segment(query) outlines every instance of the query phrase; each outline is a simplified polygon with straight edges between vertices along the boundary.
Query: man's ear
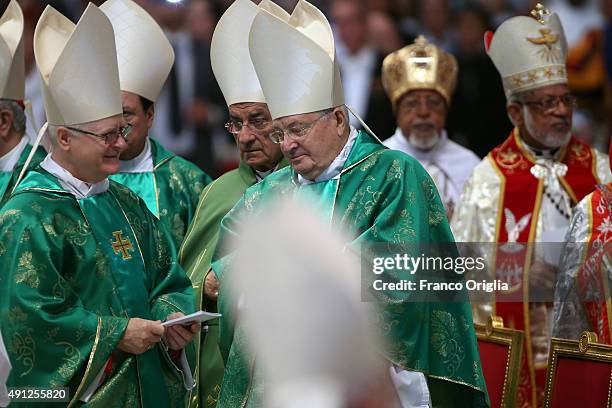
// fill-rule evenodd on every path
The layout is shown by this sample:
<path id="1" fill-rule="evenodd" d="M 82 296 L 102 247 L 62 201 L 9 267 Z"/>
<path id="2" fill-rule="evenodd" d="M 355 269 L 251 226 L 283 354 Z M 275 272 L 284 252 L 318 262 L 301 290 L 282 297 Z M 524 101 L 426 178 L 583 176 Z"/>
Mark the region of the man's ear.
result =
<path id="1" fill-rule="evenodd" d="M 151 104 L 145 113 L 145 115 L 147 127 L 149 129 L 152 127 L 153 123 L 154 116 L 155 112 L 155 105 L 153 104 Z"/>
<path id="2" fill-rule="evenodd" d="M 349 125 L 348 117 L 342 107 L 336 107 L 338 108 L 334 108 L 334 110 L 333 114 L 336 121 L 337 132 L 339 137 L 343 136 L 347 129 L 348 129 Z"/>
<path id="3" fill-rule="evenodd" d="M 523 107 L 519 103 L 514 102 L 507 104 L 507 113 L 510 120 L 515 127 L 522 127 L 524 124 Z"/>
<path id="4" fill-rule="evenodd" d="M 11 133 L 13 126 L 13 112 L 9 109 L 0 109 L 0 138 L 5 139 L 9 137 Z"/>
<path id="5" fill-rule="evenodd" d="M 65 151 L 69 151 L 71 147 L 71 142 L 72 136 L 69 130 L 64 127 L 60 126 L 56 128 L 56 133 L 55 137 L 57 144 L 60 149 Z"/>

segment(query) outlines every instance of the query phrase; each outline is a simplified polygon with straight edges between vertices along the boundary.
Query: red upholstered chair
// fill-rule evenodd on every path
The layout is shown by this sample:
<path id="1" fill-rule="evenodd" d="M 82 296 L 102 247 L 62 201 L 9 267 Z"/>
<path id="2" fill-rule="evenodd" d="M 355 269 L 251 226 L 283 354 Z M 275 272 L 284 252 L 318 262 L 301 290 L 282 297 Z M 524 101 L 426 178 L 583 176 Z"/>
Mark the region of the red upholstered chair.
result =
<path id="1" fill-rule="evenodd" d="M 514 408 L 518 386 L 518 381 L 523 344 L 524 332 L 503 327 L 503 321 L 501 317 L 494 316 L 489 318 L 487 325 L 475 324 L 475 328 L 484 377 L 491 402 L 491 408 Z"/>
<path id="2" fill-rule="evenodd" d="M 544 407 L 549 408 L 563 408 L 570 407 L 593 408 L 612 407 L 611 395 L 612 389 L 612 346 L 597 343 L 597 334 L 590 332 L 584 332 L 579 341 L 553 338 L 551 342 L 546 383 Z"/>

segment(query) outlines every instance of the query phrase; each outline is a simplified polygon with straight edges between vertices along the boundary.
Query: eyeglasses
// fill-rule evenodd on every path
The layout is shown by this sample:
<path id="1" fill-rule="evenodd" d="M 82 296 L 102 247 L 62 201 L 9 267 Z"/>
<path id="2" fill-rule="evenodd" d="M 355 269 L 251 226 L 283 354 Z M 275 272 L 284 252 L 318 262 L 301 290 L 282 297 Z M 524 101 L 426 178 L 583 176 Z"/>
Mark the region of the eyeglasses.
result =
<path id="1" fill-rule="evenodd" d="M 557 108 L 560 102 L 562 102 L 566 108 L 574 108 L 576 105 L 576 98 L 570 94 L 566 94 L 561 96 L 551 96 L 545 97 L 537 101 L 532 101 L 518 102 L 525 105 L 532 106 L 542 113 L 546 113 L 551 111 Z"/>
<path id="2" fill-rule="evenodd" d="M 128 124 L 128 125 L 121 127 L 114 131 L 108 132 L 104 134 L 99 134 L 92 132 L 72 127 L 66 126 L 67 129 L 80 133 L 92 136 L 102 140 L 108 145 L 112 145 L 116 143 L 119 137 L 122 137 L 126 142 L 133 127 Z"/>
<path id="3" fill-rule="evenodd" d="M 422 101 L 425 100 L 425 105 L 428 110 L 439 111 L 443 109 L 445 105 L 444 99 L 437 97 L 429 96 L 424 98 L 411 97 L 407 97 L 402 100 L 398 105 L 398 109 L 403 109 L 409 111 L 415 111 L 422 105 Z"/>
<path id="4" fill-rule="evenodd" d="M 283 142 L 285 135 L 290 139 L 295 140 L 305 137 L 314 126 L 322 119 L 328 115 L 333 112 L 333 109 L 329 109 L 316 119 L 308 124 L 298 125 L 294 125 L 287 129 L 275 128 L 269 135 L 269 137 L 273 143 L 279 144 Z"/>
<path id="5" fill-rule="evenodd" d="M 249 120 L 245 123 L 241 121 L 235 121 L 231 120 L 223 126 L 231 133 L 235 135 L 241 132 L 244 125 L 246 125 L 251 131 L 256 132 L 260 132 L 266 129 L 271 123 L 271 121 L 266 119 L 260 118 L 256 118 Z"/>

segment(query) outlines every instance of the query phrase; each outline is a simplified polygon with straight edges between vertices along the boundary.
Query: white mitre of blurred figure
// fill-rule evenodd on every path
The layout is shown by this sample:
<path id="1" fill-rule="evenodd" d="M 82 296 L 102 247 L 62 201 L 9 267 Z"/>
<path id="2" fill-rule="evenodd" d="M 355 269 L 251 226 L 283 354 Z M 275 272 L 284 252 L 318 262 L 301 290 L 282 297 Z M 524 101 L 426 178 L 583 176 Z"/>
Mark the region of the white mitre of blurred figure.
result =
<path id="1" fill-rule="evenodd" d="M 264 394 L 265 406 L 274 408 L 315 407 L 321 408 L 344 407 L 352 389 L 371 379 L 381 346 L 374 334 L 376 330 L 372 303 L 361 302 L 359 258 L 344 251 L 342 242 L 348 242 L 332 231 L 306 207 L 293 202 L 280 202 L 266 209 L 263 214 L 244 223 L 234 244 L 236 251 L 235 271 L 227 276 L 232 299 L 241 299 L 238 319 L 245 327 L 251 348 L 264 372 L 266 388 Z"/>
<path id="2" fill-rule="evenodd" d="M 52 7 L 47 5 L 38 22 L 34 34 L 34 52 L 43 90 L 45 110 L 49 124 L 58 125 L 75 125 L 94 121 L 122 114 L 122 107 L 119 89 L 119 79 L 114 36 L 112 26 L 105 14 L 97 7 L 90 3 L 76 25 Z"/>
<path id="3" fill-rule="evenodd" d="M 334 37 L 329 23 L 321 11 L 305 0 L 299 0 L 287 22 L 262 9 L 253 20 L 249 36 L 249 53 L 271 114 L 273 119 L 288 116 L 324 110 L 344 104 L 344 97 L 339 68 L 335 54 Z"/>
<path id="4" fill-rule="evenodd" d="M 141 7 L 132 0 L 108 0 L 99 7 L 109 19 L 113 27 L 117 56 L 120 84 L 120 89 L 143 97 L 152 102 L 156 101 L 160 93 L 174 62 L 174 51 L 169 41 L 156 21 Z"/>
<path id="5" fill-rule="evenodd" d="M 11 0 L 0 20 L 0 98 L 21 101 L 23 101 L 25 94 L 25 66 L 23 40 L 22 39 L 24 27 L 24 18 L 21 8 L 15 0 Z"/>

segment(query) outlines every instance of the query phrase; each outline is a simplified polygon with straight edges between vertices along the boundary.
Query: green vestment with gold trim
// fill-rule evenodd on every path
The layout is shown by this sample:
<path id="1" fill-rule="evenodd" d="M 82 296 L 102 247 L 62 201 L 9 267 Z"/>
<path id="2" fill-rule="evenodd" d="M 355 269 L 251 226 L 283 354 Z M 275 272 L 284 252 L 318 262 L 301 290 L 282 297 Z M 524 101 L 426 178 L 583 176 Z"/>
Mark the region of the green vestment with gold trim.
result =
<path id="1" fill-rule="evenodd" d="M 167 231 L 132 191 L 112 181 L 106 192 L 78 200 L 60 185 L 57 178 L 39 167 L 29 172 L 0 212 L 0 266 L 0 319 L 4 339 L 13 367 L 8 382 L 9 387 L 69 387 L 71 406 L 82 406 L 81 398 L 96 376 L 106 367 L 108 371 L 105 379 L 93 394 L 87 405 L 93 407 L 184 407 L 188 384 L 162 343 L 138 356 L 119 351 L 118 346 L 130 318 L 162 320 L 172 312 L 192 313 L 194 309 L 193 291 L 189 281 L 176 259 L 176 249 Z M 189 365 L 195 367 L 192 345 L 186 348 Z"/>
<path id="2" fill-rule="evenodd" d="M 191 279 L 196 296 L 196 309 L 217 312 L 217 302 L 206 302 L 203 295 L 203 287 L 205 276 L 210 269 L 212 257 L 219 238 L 219 228 L 222 219 L 240 199 L 246 190 L 257 182 L 254 170 L 241 161 L 238 169 L 226 173 L 206 186 L 203 191 L 192 222 L 179 252 L 179 262 Z M 196 335 L 194 342 L 196 346 L 196 354 L 199 358 L 196 368 L 196 387 L 191 391 L 190 408 L 205 407 L 214 407 L 219 397 L 224 368 L 218 345 L 218 319 L 207 322 L 208 329 L 205 335 Z M 284 159 L 279 163 L 278 168 L 283 168 L 289 163 Z"/>
<path id="3" fill-rule="evenodd" d="M 30 152 L 31 152 L 32 146 L 28 144 L 22 152 L 19 159 L 12 172 L 0 172 L 0 209 L 10 196 L 11 192 L 15 185 Z M 36 151 L 28 167 L 31 169 L 34 168 L 44 160 L 47 154 L 43 148 L 39 146 Z"/>
<path id="4" fill-rule="evenodd" d="M 182 243 L 183 239 L 192 220 L 203 188 L 211 182 L 211 178 L 197 166 L 167 150 L 153 138 L 149 138 L 153 163 L 153 171 L 140 173 L 115 173 L 108 178 L 128 187 L 144 200 L 150 211 L 165 224 L 172 237 L 177 249 Z"/>
<path id="5" fill-rule="evenodd" d="M 239 323 L 234 327 L 233 305 L 224 285 L 228 273 L 242 273 L 231 268 L 232 256 L 223 245 L 224 239 L 236 235 L 241 219 L 255 216 L 263 208 L 266 201 L 287 198 L 300 200 L 315 197 L 315 204 L 333 228 L 340 228 L 353 236 L 353 240 L 346 243 L 346 247 L 357 252 L 386 256 L 390 254 L 376 254 L 381 246 L 375 243 L 410 244 L 450 243 L 455 250 L 453 237 L 441 202 L 433 181 L 417 161 L 404 153 L 387 149 L 375 139 L 360 131 L 339 176 L 329 180 L 301 186 L 297 183 L 297 175 L 290 166 L 274 173 L 246 191 L 244 196 L 222 221 L 220 242 L 213 258 L 212 268 L 221 283 L 219 301 L 219 309 L 223 316 L 220 323 L 220 351 L 227 364 L 218 407 L 261 406 L 264 389 L 261 375 L 253 357 L 248 355 L 246 344 L 247 339 Z M 417 302 L 410 301 L 410 293 L 396 291 L 384 291 L 379 306 L 379 330 L 389 346 L 382 352 L 388 360 L 402 369 L 422 371 L 426 375 L 434 407 L 483 407 L 488 405 L 488 397 L 482 372 L 467 293 L 462 293 L 460 301 L 450 302 L 432 300 Z M 464 280 L 461 275 L 452 279 Z"/>

